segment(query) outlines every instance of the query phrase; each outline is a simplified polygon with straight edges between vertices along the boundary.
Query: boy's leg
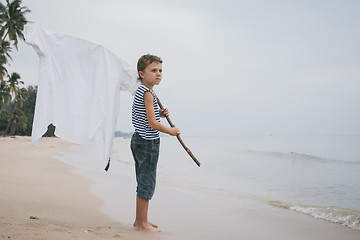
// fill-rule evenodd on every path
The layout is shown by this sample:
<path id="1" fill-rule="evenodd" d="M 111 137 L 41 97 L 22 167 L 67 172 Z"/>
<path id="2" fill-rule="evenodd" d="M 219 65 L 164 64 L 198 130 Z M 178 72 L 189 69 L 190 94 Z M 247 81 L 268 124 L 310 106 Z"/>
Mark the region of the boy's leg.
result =
<path id="1" fill-rule="evenodd" d="M 141 198 L 137 196 L 136 201 L 136 219 L 134 225 L 134 226 L 138 228 L 139 231 L 148 231 L 159 232 L 161 231 L 157 229 L 156 230 L 157 226 L 148 222 L 148 214 L 149 200 L 147 199 Z"/>
<path id="2" fill-rule="evenodd" d="M 156 182 L 156 170 L 158 158 L 160 141 L 159 139 L 151 141 L 144 140 L 136 133 L 134 133 L 131 143 L 131 149 L 134 157 L 135 163 L 135 168 L 137 184 L 137 193 L 138 195 L 136 199 L 136 218 L 134 224 L 139 230 L 152 231 L 160 232 L 156 229 L 158 226 L 149 222 L 148 221 L 148 215 L 149 201 L 154 193 Z"/>

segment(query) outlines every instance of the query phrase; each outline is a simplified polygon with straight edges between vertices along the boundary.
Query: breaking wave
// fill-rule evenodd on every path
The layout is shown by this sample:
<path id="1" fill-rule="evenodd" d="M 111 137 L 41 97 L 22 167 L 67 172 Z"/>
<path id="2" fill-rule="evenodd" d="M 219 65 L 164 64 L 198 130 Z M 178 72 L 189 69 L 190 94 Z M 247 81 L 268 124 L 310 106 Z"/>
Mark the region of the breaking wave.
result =
<path id="1" fill-rule="evenodd" d="M 326 220 L 335 223 L 341 224 L 348 227 L 356 230 L 360 230 L 360 210 L 349 209 L 334 207 L 324 207 L 307 205 L 297 204 L 292 204 L 286 203 L 279 201 L 270 201 L 270 204 L 273 206 L 284 208 L 314 217 L 320 219 Z"/>

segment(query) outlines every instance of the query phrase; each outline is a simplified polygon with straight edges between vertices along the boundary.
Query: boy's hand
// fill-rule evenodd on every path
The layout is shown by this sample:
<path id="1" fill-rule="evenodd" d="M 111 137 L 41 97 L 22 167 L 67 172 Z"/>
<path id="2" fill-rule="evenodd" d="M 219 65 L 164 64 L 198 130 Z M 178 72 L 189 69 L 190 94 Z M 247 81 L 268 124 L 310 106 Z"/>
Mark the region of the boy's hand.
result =
<path id="1" fill-rule="evenodd" d="M 171 136 L 176 136 L 176 135 L 180 134 L 180 130 L 176 127 L 171 127 L 169 133 Z"/>
<path id="2" fill-rule="evenodd" d="M 159 112 L 160 117 L 164 118 L 168 116 L 169 116 L 169 112 L 167 108 L 163 109 L 160 109 Z"/>

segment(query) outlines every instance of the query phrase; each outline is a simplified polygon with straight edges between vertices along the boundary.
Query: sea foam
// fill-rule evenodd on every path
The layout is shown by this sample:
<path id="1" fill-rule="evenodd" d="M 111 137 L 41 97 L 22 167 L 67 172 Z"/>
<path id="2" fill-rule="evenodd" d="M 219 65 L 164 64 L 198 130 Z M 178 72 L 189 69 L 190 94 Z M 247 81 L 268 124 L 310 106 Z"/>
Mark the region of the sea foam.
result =
<path id="1" fill-rule="evenodd" d="M 271 205 L 288 209 L 320 219 L 326 220 L 335 223 L 341 224 L 356 230 L 360 230 L 360 210 L 349 209 L 336 207 L 326 207 L 306 205 L 298 204 L 294 204 L 286 203 L 278 201 L 270 201 Z"/>

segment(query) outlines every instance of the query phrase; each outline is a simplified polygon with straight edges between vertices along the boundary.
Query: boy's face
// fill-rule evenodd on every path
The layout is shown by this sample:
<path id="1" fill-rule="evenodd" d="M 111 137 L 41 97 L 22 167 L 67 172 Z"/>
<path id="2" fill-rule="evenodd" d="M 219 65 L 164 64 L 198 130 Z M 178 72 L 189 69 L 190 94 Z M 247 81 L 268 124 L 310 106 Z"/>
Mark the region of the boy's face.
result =
<path id="1" fill-rule="evenodd" d="M 158 62 L 153 62 L 146 67 L 144 71 L 139 71 L 139 75 L 142 77 L 142 81 L 143 85 L 144 85 L 151 88 L 154 86 L 159 84 L 162 78 L 162 64 Z"/>

